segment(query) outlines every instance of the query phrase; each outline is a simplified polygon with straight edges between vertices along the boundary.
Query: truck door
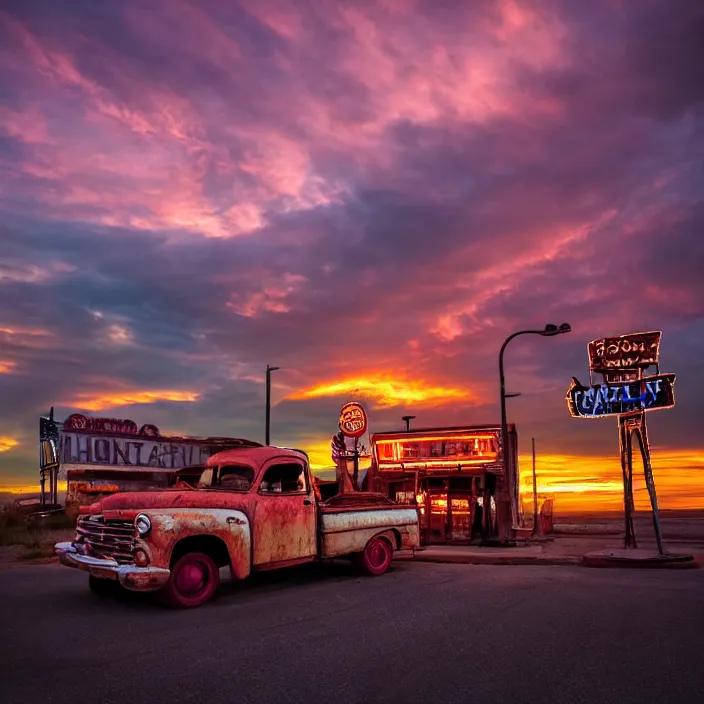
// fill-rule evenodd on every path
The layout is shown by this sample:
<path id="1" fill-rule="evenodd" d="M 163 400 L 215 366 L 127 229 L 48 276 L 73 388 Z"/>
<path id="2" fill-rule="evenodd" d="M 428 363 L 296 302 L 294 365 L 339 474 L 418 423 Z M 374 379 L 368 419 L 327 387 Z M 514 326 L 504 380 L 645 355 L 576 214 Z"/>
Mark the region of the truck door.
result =
<path id="1" fill-rule="evenodd" d="M 314 557 L 316 553 L 317 506 L 304 461 L 286 457 L 272 460 L 265 466 L 258 489 L 257 503 L 254 515 L 253 546 L 254 566 Z"/>

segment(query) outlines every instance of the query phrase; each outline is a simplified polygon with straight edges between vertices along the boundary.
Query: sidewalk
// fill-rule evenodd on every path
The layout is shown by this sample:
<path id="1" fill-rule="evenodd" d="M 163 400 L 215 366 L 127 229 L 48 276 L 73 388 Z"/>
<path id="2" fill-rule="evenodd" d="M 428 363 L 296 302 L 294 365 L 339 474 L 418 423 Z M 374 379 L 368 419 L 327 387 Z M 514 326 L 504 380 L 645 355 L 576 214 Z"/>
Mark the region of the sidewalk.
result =
<path id="1" fill-rule="evenodd" d="M 538 542 L 531 542 L 515 547 L 482 547 L 474 545 L 459 546 L 439 545 L 425 546 L 416 550 L 414 555 L 409 552 L 398 553 L 397 559 L 414 560 L 420 562 L 473 564 L 482 565 L 582 565 L 585 554 L 601 550 L 619 550 L 624 547 L 622 538 L 616 535 L 569 536 L 557 536 L 544 537 Z M 695 560 L 699 565 L 704 564 L 704 544 L 683 544 L 666 542 L 666 551 L 671 553 L 693 555 Z M 654 551 L 654 546 L 643 541 L 643 547 Z"/>

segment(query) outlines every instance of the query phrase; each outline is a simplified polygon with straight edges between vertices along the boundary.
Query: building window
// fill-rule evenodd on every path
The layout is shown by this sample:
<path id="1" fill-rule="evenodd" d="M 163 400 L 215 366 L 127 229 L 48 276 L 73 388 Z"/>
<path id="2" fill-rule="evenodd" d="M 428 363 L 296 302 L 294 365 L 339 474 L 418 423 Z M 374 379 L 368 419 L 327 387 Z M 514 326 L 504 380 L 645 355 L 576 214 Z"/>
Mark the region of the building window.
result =
<path id="1" fill-rule="evenodd" d="M 377 445 L 378 455 L 381 460 L 391 460 L 395 459 L 394 454 L 395 445 L 392 443 L 380 443 Z"/>
<path id="2" fill-rule="evenodd" d="M 412 459 L 420 457 L 421 453 L 421 448 L 420 444 L 416 443 L 406 443 L 401 446 L 401 458 L 406 459 Z"/>

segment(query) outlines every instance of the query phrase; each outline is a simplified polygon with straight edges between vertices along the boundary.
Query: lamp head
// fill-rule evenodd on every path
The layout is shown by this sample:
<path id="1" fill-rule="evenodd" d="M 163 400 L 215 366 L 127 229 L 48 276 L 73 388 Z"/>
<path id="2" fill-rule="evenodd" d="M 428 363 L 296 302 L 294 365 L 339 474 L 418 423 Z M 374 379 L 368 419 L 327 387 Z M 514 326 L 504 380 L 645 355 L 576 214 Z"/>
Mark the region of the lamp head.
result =
<path id="1" fill-rule="evenodd" d="M 552 336 L 564 333 L 567 333 L 571 331 L 571 327 L 568 323 L 564 323 L 559 326 L 552 324 L 546 324 L 545 328 L 540 334 L 544 336 Z"/>

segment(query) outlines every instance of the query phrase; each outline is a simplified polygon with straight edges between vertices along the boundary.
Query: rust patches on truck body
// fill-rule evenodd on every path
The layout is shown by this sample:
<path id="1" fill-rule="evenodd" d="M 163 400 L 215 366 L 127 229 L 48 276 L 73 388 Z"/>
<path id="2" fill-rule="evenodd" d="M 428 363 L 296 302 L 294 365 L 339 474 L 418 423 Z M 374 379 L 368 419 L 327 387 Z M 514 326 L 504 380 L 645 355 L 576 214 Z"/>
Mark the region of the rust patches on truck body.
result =
<path id="1" fill-rule="evenodd" d="M 317 507 L 312 492 L 282 496 L 274 496 L 258 495 L 254 512 L 254 541 L 253 564 L 256 568 L 270 563 L 314 559 L 317 555 Z"/>
<path id="2" fill-rule="evenodd" d="M 347 507 L 339 509 L 321 507 L 322 558 L 330 558 L 362 551 L 369 540 L 376 535 L 384 532 L 393 537 L 393 546 L 398 549 L 419 546 L 418 514 L 416 508 L 378 505 L 369 506 L 360 505 L 354 508 Z"/>
<path id="3" fill-rule="evenodd" d="M 154 566 L 169 569 L 174 548 L 182 540 L 192 538 L 221 540 L 226 548 L 231 568 L 236 578 L 243 579 L 250 574 L 251 540 L 250 525 L 246 514 L 239 510 L 227 509 L 216 509 L 205 512 L 186 508 L 164 508 L 144 512 L 150 519 L 153 527 L 146 539 L 139 539 L 136 544 L 148 554 L 150 563 Z"/>

